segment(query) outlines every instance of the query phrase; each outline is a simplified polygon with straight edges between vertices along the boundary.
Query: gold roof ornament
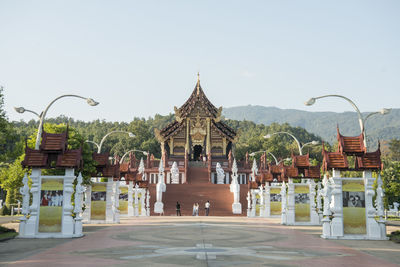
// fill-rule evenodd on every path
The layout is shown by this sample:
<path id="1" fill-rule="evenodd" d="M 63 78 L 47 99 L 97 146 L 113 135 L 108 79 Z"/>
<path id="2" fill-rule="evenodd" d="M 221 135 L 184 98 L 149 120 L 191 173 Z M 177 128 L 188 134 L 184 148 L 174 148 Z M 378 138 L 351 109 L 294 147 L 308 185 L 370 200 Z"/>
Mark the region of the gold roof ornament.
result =
<path id="1" fill-rule="evenodd" d="M 197 95 L 199 95 L 200 89 L 200 75 L 198 71 L 197 77 L 198 75 L 197 84 Z"/>

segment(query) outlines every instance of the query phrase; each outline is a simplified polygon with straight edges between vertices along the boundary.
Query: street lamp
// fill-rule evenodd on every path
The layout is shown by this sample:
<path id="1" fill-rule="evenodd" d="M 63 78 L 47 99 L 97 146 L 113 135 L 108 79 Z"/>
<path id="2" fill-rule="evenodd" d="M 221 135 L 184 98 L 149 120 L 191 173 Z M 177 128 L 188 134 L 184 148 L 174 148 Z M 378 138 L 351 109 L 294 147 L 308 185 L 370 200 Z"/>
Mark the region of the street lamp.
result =
<path id="1" fill-rule="evenodd" d="M 77 95 L 63 95 L 56 98 L 48 104 L 48 105 L 45 109 L 40 115 L 34 111 L 28 110 L 22 107 L 15 107 L 14 109 L 19 113 L 29 112 L 34 114 L 38 116 L 39 118 L 39 123 L 37 135 L 36 139 L 35 148 L 36 150 L 39 149 L 41 135 L 42 133 L 42 129 L 45 117 L 49 108 L 50 108 L 53 103 L 62 98 L 67 97 L 74 97 L 83 99 L 91 106 L 95 106 L 100 104 L 91 98 L 87 98 Z"/>
<path id="2" fill-rule="evenodd" d="M 284 160 L 290 160 L 290 158 L 286 158 L 279 161 L 278 161 L 276 157 L 272 152 L 266 151 L 256 151 L 258 152 L 253 152 L 248 155 L 254 157 L 257 153 L 266 152 L 271 155 L 274 159 L 276 165 L 278 165 Z"/>
<path id="3" fill-rule="evenodd" d="M 98 149 L 97 152 L 98 153 L 102 152 L 101 151 L 102 146 L 106 138 L 110 135 L 116 133 L 127 133 L 129 137 L 131 137 L 132 138 L 136 136 L 131 132 L 123 131 L 119 130 L 115 130 L 108 133 L 102 138 L 99 144 L 95 142 L 90 140 L 86 140 L 85 142 L 92 143 L 96 145 Z"/>
<path id="4" fill-rule="evenodd" d="M 120 164 L 122 164 L 124 159 L 130 152 L 136 152 L 134 151 L 139 152 L 140 152 L 144 154 L 146 156 L 148 156 L 148 152 L 134 149 L 128 151 L 121 157 L 120 162 Z"/>
<path id="5" fill-rule="evenodd" d="M 14 107 L 15 111 L 22 114 L 22 113 L 27 112 L 33 113 L 34 114 L 40 119 L 41 116 L 36 112 L 31 110 L 26 109 L 23 107 Z"/>
<path id="6" fill-rule="evenodd" d="M 369 113 L 364 119 L 359 109 L 354 102 L 350 99 L 344 96 L 340 95 L 325 95 L 323 96 L 315 97 L 311 98 L 303 104 L 307 105 L 305 106 L 310 106 L 314 104 L 315 103 L 317 99 L 329 97 L 338 97 L 344 99 L 350 103 L 356 111 L 358 116 L 361 132 L 363 134 L 364 140 L 364 146 L 367 148 L 366 136 L 365 131 L 365 123 L 367 119 L 373 115 L 378 114 L 385 115 L 389 113 L 390 113 L 391 109 L 388 109 L 384 108 L 379 111 Z"/>
<path id="7" fill-rule="evenodd" d="M 298 139 L 292 134 L 288 132 L 282 131 L 281 132 L 277 132 L 270 134 L 265 135 L 264 138 L 267 139 L 271 138 L 273 135 L 282 134 L 286 134 L 290 136 L 295 140 L 298 147 L 299 153 L 301 155 L 303 155 L 302 150 L 306 145 L 318 145 L 319 143 L 318 141 L 314 140 L 310 142 L 306 143 L 301 146 L 301 145 Z"/>

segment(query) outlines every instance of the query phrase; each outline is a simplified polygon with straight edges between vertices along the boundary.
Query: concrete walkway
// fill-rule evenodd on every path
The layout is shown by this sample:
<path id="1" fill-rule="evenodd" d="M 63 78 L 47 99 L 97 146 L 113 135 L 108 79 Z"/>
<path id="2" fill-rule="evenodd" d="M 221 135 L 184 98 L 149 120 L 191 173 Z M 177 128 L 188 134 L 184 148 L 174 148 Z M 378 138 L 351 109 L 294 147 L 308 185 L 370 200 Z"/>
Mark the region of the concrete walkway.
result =
<path id="1" fill-rule="evenodd" d="M 119 225 L 84 225 L 85 237 L 76 239 L 16 239 L 0 243 L 0 264 L 14 266 L 173 266 L 324 266 L 400 266 L 400 245 L 389 241 L 369 241 L 325 240 L 320 238 L 321 227 L 295 227 L 281 226 L 276 219 L 252 219 L 241 217 L 151 217 L 145 218 L 123 219 Z"/>
<path id="2" fill-rule="evenodd" d="M 22 216 L 0 216 L 0 225 L 8 223 L 19 220 Z"/>

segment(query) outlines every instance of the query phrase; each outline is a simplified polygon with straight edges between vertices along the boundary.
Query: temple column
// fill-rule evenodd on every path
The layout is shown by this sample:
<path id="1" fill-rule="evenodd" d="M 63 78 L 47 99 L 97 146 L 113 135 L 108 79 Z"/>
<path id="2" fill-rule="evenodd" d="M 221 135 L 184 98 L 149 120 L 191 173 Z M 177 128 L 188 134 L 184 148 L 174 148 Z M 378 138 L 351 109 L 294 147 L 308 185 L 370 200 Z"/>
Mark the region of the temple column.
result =
<path id="1" fill-rule="evenodd" d="M 170 152 L 169 150 L 170 155 L 173 155 L 174 139 L 172 136 L 170 139 Z"/>
<path id="2" fill-rule="evenodd" d="M 190 120 L 188 117 L 186 120 L 186 144 L 185 149 L 188 154 L 190 154 L 189 133 Z"/>
<path id="3" fill-rule="evenodd" d="M 226 138 L 225 137 L 222 139 L 223 143 L 223 155 L 227 156 L 226 155 L 226 145 L 227 147 L 226 142 Z"/>
<path id="4" fill-rule="evenodd" d="M 207 135 L 206 146 L 206 150 L 207 156 L 210 152 L 211 150 L 211 145 L 210 130 L 211 123 L 210 118 L 205 119 L 207 120 Z"/>

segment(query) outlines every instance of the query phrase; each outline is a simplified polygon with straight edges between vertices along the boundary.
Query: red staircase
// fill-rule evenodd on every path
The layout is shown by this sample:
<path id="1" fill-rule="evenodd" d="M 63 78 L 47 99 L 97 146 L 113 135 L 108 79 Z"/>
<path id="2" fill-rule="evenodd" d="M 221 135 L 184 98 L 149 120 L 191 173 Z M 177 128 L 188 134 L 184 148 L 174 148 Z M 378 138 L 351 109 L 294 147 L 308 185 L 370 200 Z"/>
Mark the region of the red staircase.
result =
<path id="1" fill-rule="evenodd" d="M 164 215 L 167 216 L 176 215 L 176 202 L 178 201 L 181 205 L 181 212 L 182 216 L 192 216 L 193 203 L 199 203 L 199 215 L 204 217 L 205 213 L 204 205 L 208 199 L 210 202 L 210 216 L 238 216 L 232 213 L 233 193 L 230 192 L 229 184 L 212 184 L 209 180 L 207 167 L 188 167 L 187 184 L 167 184 L 165 193 L 163 193 Z M 246 215 L 247 202 L 246 198 L 247 190 L 247 185 L 241 185 L 241 194 L 242 212 L 241 217 Z M 156 193 L 156 185 L 154 184 L 149 185 L 151 197 L 151 216 L 157 215 L 159 214 L 154 214 L 154 205 Z"/>

